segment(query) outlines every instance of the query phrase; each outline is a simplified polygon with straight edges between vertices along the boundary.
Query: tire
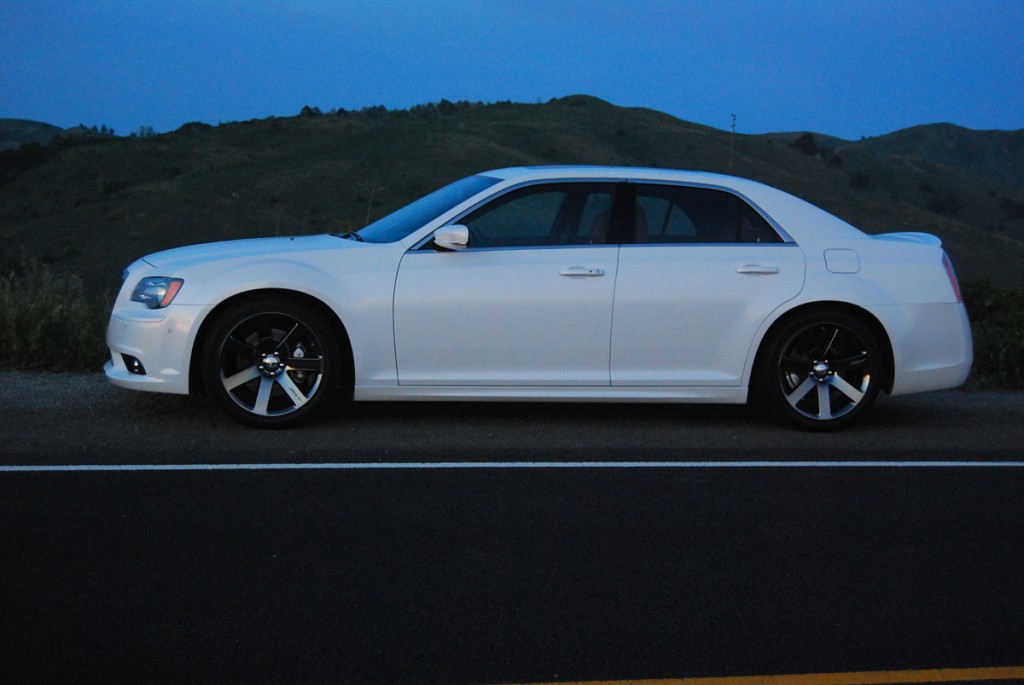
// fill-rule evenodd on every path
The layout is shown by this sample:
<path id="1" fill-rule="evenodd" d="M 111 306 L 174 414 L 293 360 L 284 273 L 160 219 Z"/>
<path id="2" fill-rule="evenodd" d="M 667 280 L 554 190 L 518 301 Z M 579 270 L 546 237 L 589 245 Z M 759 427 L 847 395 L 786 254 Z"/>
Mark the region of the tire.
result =
<path id="1" fill-rule="evenodd" d="M 849 426 L 863 418 L 877 397 L 884 365 L 880 346 L 874 333 L 862 319 L 843 311 L 810 311 L 798 315 L 783 324 L 768 341 L 756 375 L 756 394 L 763 408 L 773 417 L 808 430 L 828 431 Z"/>
<path id="2" fill-rule="evenodd" d="M 206 337 L 201 352 L 201 371 L 206 390 L 229 415 L 245 424 L 266 428 L 283 428 L 305 421 L 327 404 L 335 392 L 341 376 L 342 356 L 337 334 L 317 310 L 297 298 L 279 295 L 247 299 L 231 305 L 218 315 Z"/>

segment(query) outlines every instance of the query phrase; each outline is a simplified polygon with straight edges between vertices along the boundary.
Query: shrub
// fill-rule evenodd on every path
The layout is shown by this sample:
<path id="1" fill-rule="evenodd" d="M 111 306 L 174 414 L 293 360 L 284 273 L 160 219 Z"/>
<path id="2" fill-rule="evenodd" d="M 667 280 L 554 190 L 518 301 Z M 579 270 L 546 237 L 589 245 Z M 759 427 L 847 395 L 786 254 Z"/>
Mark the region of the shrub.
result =
<path id="1" fill-rule="evenodd" d="M 106 357 L 105 326 L 109 313 L 109 298 L 90 295 L 78 274 L 59 272 L 52 267 L 36 263 L 30 263 L 0 276 L 0 368 L 19 370 L 61 371 L 70 370 L 99 370 Z"/>
<path id="2" fill-rule="evenodd" d="M 874 184 L 869 175 L 864 172 L 855 172 L 850 179 L 850 186 L 855 189 L 864 190 L 868 190 L 873 188 Z"/>
<path id="3" fill-rule="evenodd" d="M 1004 218 L 1008 220 L 1024 219 L 1024 203 L 1018 202 L 1008 198 L 1003 198 L 1000 205 Z"/>
<path id="4" fill-rule="evenodd" d="M 933 212 L 949 216 L 953 216 L 959 213 L 962 208 L 962 204 L 957 196 L 951 193 L 948 193 L 940 197 L 933 199 L 928 205 L 928 209 Z"/>
<path id="5" fill-rule="evenodd" d="M 34 142 L 24 144 L 17 148 L 0 151 L 0 181 L 13 177 L 45 162 L 51 155 L 51 149 Z"/>
<path id="6" fill-rule="evenodd" d="M 993 389 L 1024 390 L 1024 290 L 999 289 L 988 281 L 966 281 L 963 285 L 964 298 L 971 320 L 974 339 L 974 364 L 970 383 L 971 387 L 983 387 Z"/>
<path id="7" fill-rule="evenodd" d="M 812 156 L 817 154 L 819 150 L 814 136 L 810 133 L 804 133 L 791 144 L 794 148 L 801 150 L 805 155 Z"/>

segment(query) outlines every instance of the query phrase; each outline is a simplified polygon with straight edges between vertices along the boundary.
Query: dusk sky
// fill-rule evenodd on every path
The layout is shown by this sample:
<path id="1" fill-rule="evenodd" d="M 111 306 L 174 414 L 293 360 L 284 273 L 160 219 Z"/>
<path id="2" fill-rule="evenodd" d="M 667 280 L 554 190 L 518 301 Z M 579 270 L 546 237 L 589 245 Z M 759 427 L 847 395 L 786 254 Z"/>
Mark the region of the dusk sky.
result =
<path id="1" fill-rule="evenodd" d="M 948 122 L 976 129 L 1024 129 L 1024 0 L 755 1 L 531 0 L 510 1 L 293 0 L 0 0 L 0 117 L 38 120 L 60 126 L 105 125 L 124 135 L 145 126 L 164 133 L 192 120 L 212 123 L 298 114 L 303 106 L 354 109 L 377 105 L 396 108 L 446 100 L 537 102 L 573 94 L 592 94 L 617 105 L 657 109 L 686 120 L 728 130 L 734 113 L 738 133 L 809 130 L 850 139 L 879 135 L 918 124 Z"/>

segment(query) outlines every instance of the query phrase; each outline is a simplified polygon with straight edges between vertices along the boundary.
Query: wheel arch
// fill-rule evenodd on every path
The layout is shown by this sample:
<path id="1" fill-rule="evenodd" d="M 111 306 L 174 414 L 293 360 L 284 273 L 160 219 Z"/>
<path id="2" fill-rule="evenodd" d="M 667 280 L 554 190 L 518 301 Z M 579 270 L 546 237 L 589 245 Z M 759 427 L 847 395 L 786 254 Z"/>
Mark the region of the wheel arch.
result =
<path id="1" fill-rule="evenodd" d="M 851 303 L 839 301 L 817 301 L 799 305 L 787 311 L 772 322 L 760 341 L 750 373 L 750 395 L 754 395 L 756 380 L 759 376 L 758 370 L 763 361 L 764 356 L 778 330 L 787 324 L 792 318 L 816 311 L 840 311 L 858 318 L 870 328 L 876 339 L 881 350 L 883 359 L 883 376 L 881 380 L 881 386 L 887 394 L 892 392 L 895 374 L 894 352 L 890 338 L 884 326 L 870 311 Z"/>
<path id="2" fill-rule="evenodd" d="M 191 348 L 189 363 L 189 393 L 205 392 L 201 369 L 203 345 L 210 329 L 223 311 L 229 307 L 241 301 L 268 296 L 286 296 L 299 300 L 315 309 L 323 316 L 337 335 L 346 363 L 342 374 L 341 385 L 349 392 L 354 386 L 354 359 L 351 344 L 347 330 L 336 312 L 321 300 L 306 293 L 288 289 L 269 288 L 242 292 L 234 295 L 217 304 L 203 319 Z"/>

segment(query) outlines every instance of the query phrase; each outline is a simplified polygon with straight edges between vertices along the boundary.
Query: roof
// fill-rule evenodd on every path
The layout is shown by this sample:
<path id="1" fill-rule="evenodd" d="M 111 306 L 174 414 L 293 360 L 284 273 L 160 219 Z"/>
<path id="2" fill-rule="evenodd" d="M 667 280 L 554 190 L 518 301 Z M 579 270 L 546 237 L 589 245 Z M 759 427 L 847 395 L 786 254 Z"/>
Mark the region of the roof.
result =
<path id="1" fill-rule="evenodd" d="M 480 174 L 510 181 L 526 182 L 553 179 L 592 179 L 676 182 L 725 189 L 740 196 L 752 204 L 800 242 L 812 240 L 861 239 L 868 237 L 855 227 L 827 212 L 789 193 L 750 179 L 704 171 L 618 166 L 553 165 L 547 166 L 513 167 L 487 171 Z"/>

